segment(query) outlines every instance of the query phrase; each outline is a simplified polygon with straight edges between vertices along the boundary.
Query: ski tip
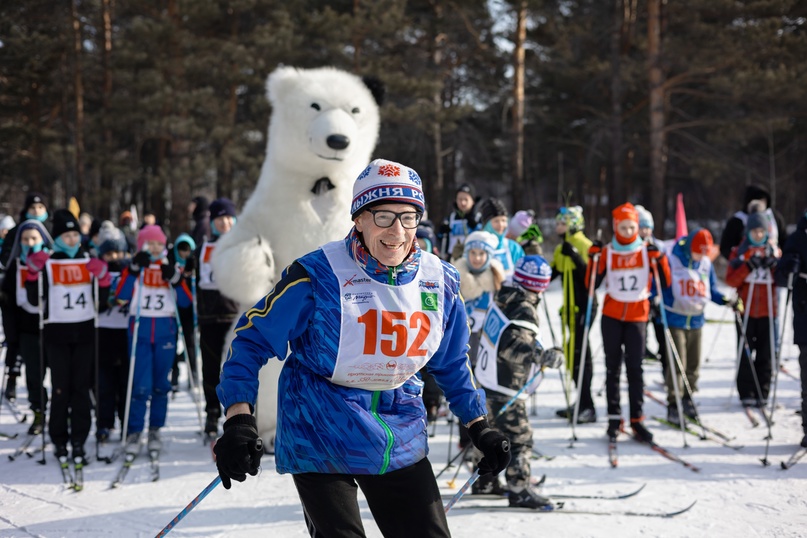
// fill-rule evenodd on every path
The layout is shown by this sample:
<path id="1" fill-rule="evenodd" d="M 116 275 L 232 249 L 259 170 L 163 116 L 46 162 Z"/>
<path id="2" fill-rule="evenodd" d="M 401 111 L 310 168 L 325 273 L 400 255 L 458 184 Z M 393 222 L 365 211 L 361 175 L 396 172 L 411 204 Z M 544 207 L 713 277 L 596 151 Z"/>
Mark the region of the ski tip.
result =
<path id="1" fill-rule="evenodd" d="M 688 506 L 680 510 L 666 514 L 665 517 L 673 517 L 679 515 L 688 511 L 697 503 L 697 499 Z"/>

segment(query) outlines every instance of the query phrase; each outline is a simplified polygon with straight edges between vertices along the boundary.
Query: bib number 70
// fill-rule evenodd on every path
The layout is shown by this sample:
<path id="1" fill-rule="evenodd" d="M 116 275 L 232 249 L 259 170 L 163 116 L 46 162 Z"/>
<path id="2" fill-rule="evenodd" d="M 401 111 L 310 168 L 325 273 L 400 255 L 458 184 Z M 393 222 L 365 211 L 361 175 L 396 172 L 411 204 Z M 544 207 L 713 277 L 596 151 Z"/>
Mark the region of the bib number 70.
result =
<path id="1" fill-rule="evenodd" d="M 368 355 L 374 355 L 378 352 L 380 339 L 380 351 L 384 356 L 397 357 L 405 355 L 409 357 L 419 357 L 426 356 L 428 349 L 421 347 L 430 333 L 430 319 L 424 312 L 418 311 L 411 313 L 371 309 L 358 318 L 358 322 L 365 325 L 363 354 Z M 410 344 L 410 335 L 414 336 Z M 381 318 L 379 332 L 379 317 Z"/>

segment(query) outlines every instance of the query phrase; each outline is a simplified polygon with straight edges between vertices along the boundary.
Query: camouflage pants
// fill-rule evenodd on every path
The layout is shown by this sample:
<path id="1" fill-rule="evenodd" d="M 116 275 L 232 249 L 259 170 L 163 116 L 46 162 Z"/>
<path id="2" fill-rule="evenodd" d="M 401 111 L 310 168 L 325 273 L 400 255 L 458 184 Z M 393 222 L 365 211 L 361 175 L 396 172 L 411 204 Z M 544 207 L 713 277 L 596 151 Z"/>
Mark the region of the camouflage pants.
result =
<path id="1" fill-rule="evenodd" d="M 486 390 L 488 413 L 488 419 L 492 425 L 508 437 L 511 445 L 511 460 L 505 471 L 505 477 L 507 488 L 513 491 L 519 491 L 529 485 L 531 473 L 531 462 L 533 443 L 533 433 L 529 420 L 526 408 L 526 401 L 518 400 L 514 403 L 500 416 L 494 420 L 499 411 L 510 399 L 496 392 Z M 482 458 L 482 454 L 474 448 L 473 459 L 475 466 Z M 482 476 L 479 481 L 495 479 L 489 475 Z"/>

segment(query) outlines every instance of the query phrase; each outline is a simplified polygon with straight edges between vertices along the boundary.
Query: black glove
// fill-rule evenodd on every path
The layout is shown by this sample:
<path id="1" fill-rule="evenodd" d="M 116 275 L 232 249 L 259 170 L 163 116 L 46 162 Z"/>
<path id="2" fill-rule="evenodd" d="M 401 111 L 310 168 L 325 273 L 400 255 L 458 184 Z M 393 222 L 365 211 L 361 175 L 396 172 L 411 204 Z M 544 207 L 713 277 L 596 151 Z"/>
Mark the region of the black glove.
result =
<path id="1" fill-rule="evenodd" d="M 755 270 L 763 265 L 763 258 L 760 256 L 752 256 L 745 262 L 751 271 Z"/>
<path id="2" fill-rule="evenodd" d="M 133 257 L 130 266 L 130 274 L 138 275 L 140 271 L 143 267 L 148 267 L 151 261 L 151 257 L 149 253 L 144 251 L 140 251 Z"/>
<path id="3" fill-rule="evenodd" d="M 196 261 L 195 257 L 191 255 L 185 261 L 184 272 L 187 273 L 191 273 L 195 271 L 196 265 Z"/>
<path id="4" fill-rule="evenodd" d="M 791 254 L 784 257 L 780 269 L 785 276 L 791 273 L 798 273 L 800 266 L 800 257 L 796 254 Z"/>
<path id="5" fill-rule="evenodd" d="M 772 268 L 777 263 L 777 259 L 775 257 L 771 256 L 767 256 L 767 257 L 762 258 L 760 266 L 764 268 Z"/>
<path id="6" fill-rule="evenodd" d="M 567 241 L 563 241 L 561 248 L 561 254 L 566 256 L 573 257 L 579 254 L 576 248 Z"/>
<path id="7" fill-rule="evenodd" d="M 181 277 L 181 273 L 176 270 L 175 264 L 168 263 L 160 266 L 160 268 L 163 280 L 167 282 L 172 285 L 174 285 L 178 282 Z"/>
<path id="8" fill-rule="evenodd" d="M 507 467 L 510 461 L 510 443 L 506 436 L 499 431 L 491 428 L 487 420 L 483 419 L 476 422 L 467 429 L 473 445 L 482 452 L 484 456 L 478 465 L 480 475 L 491 473 L 495 476 Z"/>
<path id="9" fill-rule="evenodd" d="M 258 435 L 255 416 L 246 414 L 238 414 L 225 421 L 223 428 L 223 434 L 217 441 L 214 447 L 217 468 L 225 489 L 231 489 L 231 479 L 240 482 L 245 481 L 247 473 L 253 476 L 257 475 L 260 465 L 260 460 L 263 453 L 262 441 Z"/>

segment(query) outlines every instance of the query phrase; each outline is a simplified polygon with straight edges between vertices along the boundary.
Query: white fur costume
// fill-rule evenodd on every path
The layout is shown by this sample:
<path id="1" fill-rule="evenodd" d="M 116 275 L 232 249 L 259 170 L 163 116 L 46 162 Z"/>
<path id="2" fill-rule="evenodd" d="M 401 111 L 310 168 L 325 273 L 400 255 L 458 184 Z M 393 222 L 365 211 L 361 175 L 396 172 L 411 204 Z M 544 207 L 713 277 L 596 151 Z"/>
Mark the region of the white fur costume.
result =
<path id="1" fill-rule="evenodd" d="M 280 66 L 267 78 L 267 93 L 272 109 L 265 160 L 256 187 L 231 231 L 219 239 L 211 261 L 221 293 L 241 303 L 245 310 L 252 307 L 271 290 L 281 271 L 299 257 L 330 241 L 344 237 L 351 228 L 350 210 L 353 182 L 370 160 L 378 135 L 380 120 L 377 98 L 361 78 L 334 68 L 301 69 Z M 282 362 L 271 361 L 260 371 L 260 395 L 256 411 L 259 432 L 267 448 L 272 446 L 276 422 L 277 384 Z"/>

